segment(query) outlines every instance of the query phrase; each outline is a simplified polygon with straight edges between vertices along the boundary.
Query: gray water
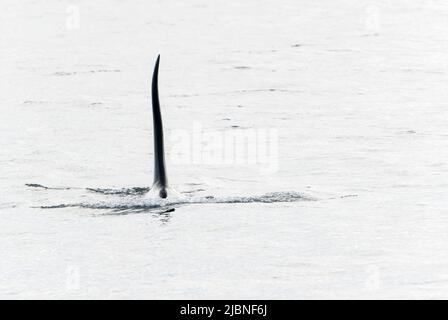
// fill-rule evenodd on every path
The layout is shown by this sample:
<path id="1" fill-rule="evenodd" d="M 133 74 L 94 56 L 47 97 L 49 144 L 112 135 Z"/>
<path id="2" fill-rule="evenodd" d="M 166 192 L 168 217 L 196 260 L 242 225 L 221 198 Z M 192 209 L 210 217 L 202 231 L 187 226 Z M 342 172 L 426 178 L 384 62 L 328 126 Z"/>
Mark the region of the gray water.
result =
<path id="1" fill-rule="evenodd" d="M 0 5 L 0 102 L 0 298 L 234 298 L 263 299 L 292 298 L 448 298 L 447 133 L 447 53 L 448 5 L 442 1 L 292 1 L 187 1 L 2 1 Z M 266 162 L 250 164 L 187 158 L 180 162 L 176 152 L 179 135 L 191 137 L 196 128 L 219 134 L 274 131 L 278 148 Z M 160 95 L 165 128 L 169 182 L 184 197 L 163 202 L 145 197 L 152 182 L 152 128 L 149 87 L 153 64 L 158 53 L 162 55 L 160 74 Z"/>

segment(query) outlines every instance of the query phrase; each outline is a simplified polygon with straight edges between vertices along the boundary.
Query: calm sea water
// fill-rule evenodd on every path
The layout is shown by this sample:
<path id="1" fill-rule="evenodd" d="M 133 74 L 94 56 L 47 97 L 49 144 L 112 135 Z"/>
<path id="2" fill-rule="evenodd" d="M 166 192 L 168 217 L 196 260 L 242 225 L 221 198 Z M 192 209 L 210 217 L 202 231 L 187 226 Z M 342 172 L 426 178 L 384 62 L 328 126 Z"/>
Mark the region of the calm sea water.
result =
<path id="1" fill-rule="evenodd" d="M 0 3 L 0 112 L 0 298 L 447 298 L 448 282 L 447 149 L 447 43 L 444 30 L 448 27 L 448 5 L 440 1 L 246 1 L 242 3 L 195 1 L 94 1 L 6 1 Z M 143 196 L 152 183 L 152 128 L 149 87 L 153 64 L 158 53 L 162 55 L 160 74 L 160 94 L 165 127 L 169 181 L 187 200 L 160 203 Z M 229 135 L 257 134 L 256 162 L 227 161 L 218 153 Z"/>

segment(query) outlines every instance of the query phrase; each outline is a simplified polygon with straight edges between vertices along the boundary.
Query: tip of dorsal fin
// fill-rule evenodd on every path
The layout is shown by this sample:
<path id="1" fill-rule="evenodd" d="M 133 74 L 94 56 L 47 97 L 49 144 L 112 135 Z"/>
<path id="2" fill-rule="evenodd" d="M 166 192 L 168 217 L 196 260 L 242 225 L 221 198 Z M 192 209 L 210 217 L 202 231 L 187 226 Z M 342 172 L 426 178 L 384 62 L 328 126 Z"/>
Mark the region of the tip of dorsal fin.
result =
<path id="1" fill-rule="evenodd" d="M 153 186 L 156 186 L 162 190 L 162 194 L 168 184 L 167 179 L 165 164 L 164 146 L 163 127 L 161 113 L 160 108 L 158 86 L 158 75 L 160 58 L 160 54 L 159 54 L 156 61 L 153 74 L 152 83 L 152 104 L 153 120 L 154 142 L 154 179 Z"/>
<path id="2" fill-rule="evenodd" d="M 159 65 L 160 61 L 160 54 L 158 54 L 155 64 L 154 70 L 155 71 L 153 72 L 158 74 Z"/>

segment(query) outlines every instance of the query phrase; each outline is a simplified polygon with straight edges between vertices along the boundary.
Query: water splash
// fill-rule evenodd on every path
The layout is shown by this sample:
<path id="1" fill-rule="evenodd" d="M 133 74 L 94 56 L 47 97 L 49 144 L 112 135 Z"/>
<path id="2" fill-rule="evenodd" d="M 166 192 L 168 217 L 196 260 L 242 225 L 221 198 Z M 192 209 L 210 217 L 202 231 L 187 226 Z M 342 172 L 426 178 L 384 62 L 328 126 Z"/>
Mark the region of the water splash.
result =
<path id="1" fill-rule="evenodd" d="M 148 187 L 132 187 L 130 188 L 111 189 L 109 188 L 86 188 L 86 190 L 93 192 L 102 194 L 107 195 L 120 195 L 124 196 L 133 195 L 143 195 L 149 192 L 150 188 Z"/>
<path id="2" fill-rule="evenodd" d="M 32 183 L 30 184 L 25 184 L 26 186 L 34 188 L 38 188 L 48 190 L 69 190 L 74 188 L 66 187 L 47 187 L 40 184 L 36 184 Z"/>
<path id="3" fill-rule="evenodd" d="M 102 210 L 109 210 L 114 214 L 123 214 L 145 212 L 156 212 L 161 213 L 172 212 L 179 206 L 191 204 L 223 204 L 227 203 L 232 204 L 238 203 L 242 204 L 253 203 L 272 203 L 289 202 L 312 201 L 316 199 L 299 192 L 292 191 L 284 192 L 273 192 L 258 196 L 225 196 L 221 197 L 207 196 L 182 195 L 179 197 L 168 199 L 150 198 L 146 196 L 150 188 L 146 187 L 133 187 L 129 188 L 121 188 L 117 189 L 107 188 L 86 188 L 87 191 L 105 196 L 109 196 L 109 200 L 101 200 L 85 201 L 77 203 L 66 203 L 54 205 L 42 206 L 38 208 L 47 209 L 76 208 L 80 208 Z M 41 188 L 47 190 L 55 189 L 59 190 L 72 188 L 51 188 L 38 184 L 27 184 L 28 187 Z M 110 199 L 110 196 L 119 196 L 121 199 Z"/>

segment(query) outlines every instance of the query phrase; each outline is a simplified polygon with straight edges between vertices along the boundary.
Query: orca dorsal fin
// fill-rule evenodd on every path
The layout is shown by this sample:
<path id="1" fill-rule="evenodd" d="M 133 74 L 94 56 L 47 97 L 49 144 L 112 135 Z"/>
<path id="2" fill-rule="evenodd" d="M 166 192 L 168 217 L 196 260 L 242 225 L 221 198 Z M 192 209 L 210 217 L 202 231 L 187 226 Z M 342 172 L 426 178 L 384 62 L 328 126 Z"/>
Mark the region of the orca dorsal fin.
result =
<path id="1" fill-rule="evenodd" d="M 158 193 L 161 198 L 166 198 L 167 194 L 166 189 L 168 185 L 166 170 L 165 165 L 164 145 L 163 128 L 162 120 L 160 108 L 158 86 L 158 74 L 160 58 L 160 54 L 156 61 L 153 74 L 152 81 L 152 103 L 153 123 L 154 145 L 154 175 L 153 188 L 157 189 Z"/>

